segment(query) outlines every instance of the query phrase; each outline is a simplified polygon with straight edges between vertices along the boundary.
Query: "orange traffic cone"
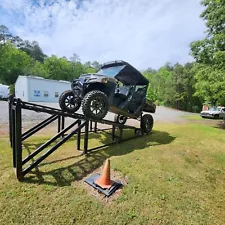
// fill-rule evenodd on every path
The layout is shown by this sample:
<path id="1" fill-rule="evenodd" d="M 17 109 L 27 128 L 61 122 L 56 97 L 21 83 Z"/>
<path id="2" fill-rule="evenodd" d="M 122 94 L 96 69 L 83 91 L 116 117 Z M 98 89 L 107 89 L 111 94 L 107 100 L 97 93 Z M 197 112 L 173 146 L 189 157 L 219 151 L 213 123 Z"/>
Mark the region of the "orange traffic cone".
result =
<path id="1" fill-rule="evenodd" d="M 102 188 L 107 189 L 111 187 L 114 182 L 114 180 L 113 182 L 110 178 L 110 161 L 111 160 L 107 159 L 105 165 L 103 169 L 103 173 L 102 174 L 95 182 L 95 184 L 96 184 Z"/>

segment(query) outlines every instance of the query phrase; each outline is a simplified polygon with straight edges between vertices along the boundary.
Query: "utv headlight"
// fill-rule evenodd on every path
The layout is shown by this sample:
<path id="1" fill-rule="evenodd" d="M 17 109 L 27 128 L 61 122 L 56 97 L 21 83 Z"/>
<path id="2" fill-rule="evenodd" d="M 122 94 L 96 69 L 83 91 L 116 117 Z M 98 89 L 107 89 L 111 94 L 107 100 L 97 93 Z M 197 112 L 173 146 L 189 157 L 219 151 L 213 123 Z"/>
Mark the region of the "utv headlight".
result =
<path id="1" fill-rule="evenodd" d="M 101 82 L 103 83 L 107 83 L 108 82 L 108 78 L 102 78 Z"/>

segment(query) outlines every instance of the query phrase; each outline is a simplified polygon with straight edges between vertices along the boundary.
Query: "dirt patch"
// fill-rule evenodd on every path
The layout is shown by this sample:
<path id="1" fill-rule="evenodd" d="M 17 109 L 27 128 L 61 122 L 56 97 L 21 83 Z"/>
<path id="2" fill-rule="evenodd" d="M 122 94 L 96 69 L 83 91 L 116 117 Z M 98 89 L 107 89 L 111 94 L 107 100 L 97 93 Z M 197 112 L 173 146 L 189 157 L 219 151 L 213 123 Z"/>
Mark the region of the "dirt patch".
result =
<path id="1" fill-rule="evenodd" d="M 101 193 L 97 190 L 89 185 L 85 182 L 83 181 L 87 178 L 95 174 L 100 173 L 101 175 L 103 168 L 103 166 L 94 171 L 86 177 L 85 177 L 80 181 L 76 181 L 79 183 L 86 189 L 89 194 L 97 199 L 102 203 L 106 203 L 108 204 L 114 201 L 119 197 L 121 196 L 123 188 L 128 184 L 128 178 L 126 175 L 125 177 L 121 175 L 118 171 L 110 170 L 111 176 L 111 180 L 119 180 L 122 184 L 122 186 L 113 193 L 110 197 L 106 197 L 103 193 Z M 75 183 L 74 185 L 76 185 Z"/>

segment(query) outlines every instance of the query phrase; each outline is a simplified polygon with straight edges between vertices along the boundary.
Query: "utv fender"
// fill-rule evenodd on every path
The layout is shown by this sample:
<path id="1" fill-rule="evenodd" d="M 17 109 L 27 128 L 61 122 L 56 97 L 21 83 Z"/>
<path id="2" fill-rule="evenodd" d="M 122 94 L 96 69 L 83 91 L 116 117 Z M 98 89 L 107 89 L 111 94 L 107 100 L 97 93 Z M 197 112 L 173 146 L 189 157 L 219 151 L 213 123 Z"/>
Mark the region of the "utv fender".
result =
<path id="1" fill-rule="evenodd" d="M 107 86 L 103 83 L 99 82 L 96 82 L 92 83 L 88 84 L 88 85 L 85 91 L 86 93 L 96 90 L 100 91 L 105 93 L 106 87 Z"/>

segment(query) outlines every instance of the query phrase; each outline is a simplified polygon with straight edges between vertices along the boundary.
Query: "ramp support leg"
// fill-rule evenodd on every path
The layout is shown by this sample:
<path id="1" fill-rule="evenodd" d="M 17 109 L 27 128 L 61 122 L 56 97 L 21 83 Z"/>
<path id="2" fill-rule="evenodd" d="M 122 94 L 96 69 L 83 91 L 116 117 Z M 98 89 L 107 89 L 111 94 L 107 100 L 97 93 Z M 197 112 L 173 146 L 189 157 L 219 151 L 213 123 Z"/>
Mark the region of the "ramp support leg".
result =
<path id="1" fill-rule="evenodd" d="M 62 116 L 61 126 L 61 130 L 64 130 L 65 126 L 65 118 L 66 117 Z M 63 133 L 62 136 L 62 138 L 66 135 Z"/>
<path id="2" fill-rule="evenodd" d="M 8 102 L 9 116 L 9 131 L 10 145 L 12 148 L 12 125 L 13 127 L 12 122 L 12 108 L 13 96 L 11 95 L 10 94 Z"/>
<path id="3" fill-rule="evenodd" d="M 119 128 L 120 132 L 119 141 L 122 141 L 123 135 L 123 128 Z"/>
<path id="4" fill-rule="evenodd" d="M 85 127 L 84 142 L 84 150 L 83 154 L 87 154 L 88 148 L 88 135 L 89 131 L 88 133 L 89 129 L 89 120 L 86 120 Z"/>
<path id="5" fill-rule="evenodd" d="M 58 134 L 61 130 L 61 116 L 58 116 Z"/>
<path id="6" fill-rule="evenodd" d="M 90 130 L 92 133 L 93 127 L 93 121 L 90 121 Z"/>
<path id="7" fill-rule="evenodd" d="M 22 100 L 18 99 L 15 109 L 15 131 L 16 135 L 15 144 L 15 148 L 14 150 L 16 154 L 16 175 L 18 180 L 21 180 L 22 176 L 23 178 L 22 169 L 22 142 L 21 121 L 21 101 Z"/>
<path id="8" fill-rule="evenodd" d="M 81 129 L 79 129 L 77 133 L 77 150 L 80 150 L 80 143 L 81 133 Z M 78 120 L 78 126 L 79 128 L 81 124 L 81 120 Z"/>
<path id="9" fill-rule="evenodd" d="M 94 131 L 96 134 L 97 130 L 97 122 L 95 122 Z"/>
<path id="10" fill-rule="evenodd" d="M 15 124 L 15 109 L 13 110 L 12 108 L 11 117 L 12 115 L 11 120 L 10 122 L 12 127 L 11 130 L 12 128 L 11 133 L 12 131 L 11 136 L 12 142 L 13 158 L 13 167 L 16 168 L 16 148 L 15 139 L 16 135 Z"/>
<path id="11" fill-rule="evenodd" d="M 115 126 L 113 124 L 112 129 L 112 141 L 116 140 L 115 139 Z"/>

